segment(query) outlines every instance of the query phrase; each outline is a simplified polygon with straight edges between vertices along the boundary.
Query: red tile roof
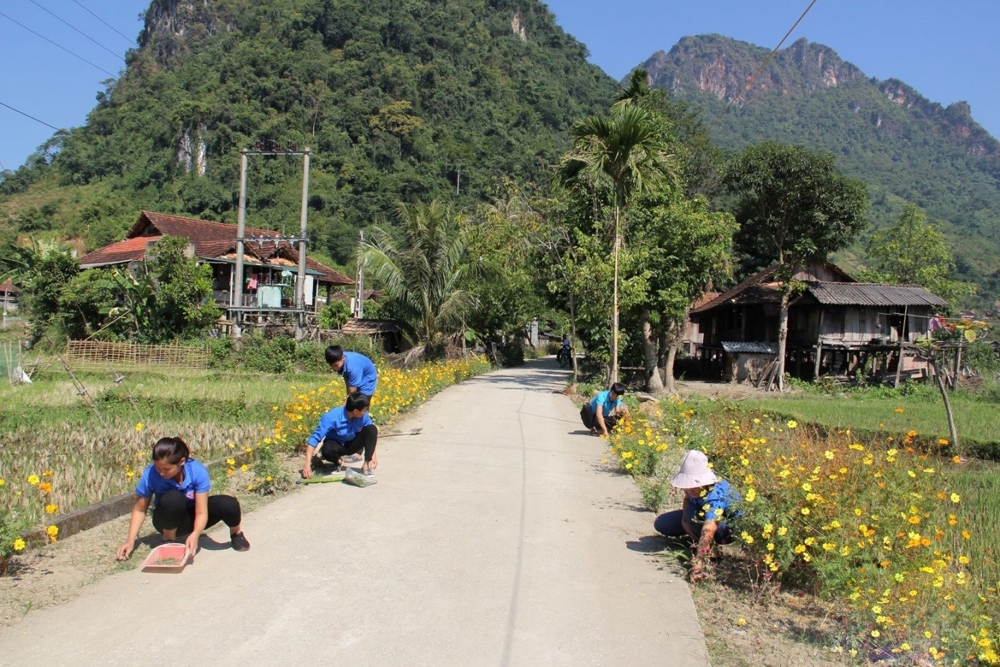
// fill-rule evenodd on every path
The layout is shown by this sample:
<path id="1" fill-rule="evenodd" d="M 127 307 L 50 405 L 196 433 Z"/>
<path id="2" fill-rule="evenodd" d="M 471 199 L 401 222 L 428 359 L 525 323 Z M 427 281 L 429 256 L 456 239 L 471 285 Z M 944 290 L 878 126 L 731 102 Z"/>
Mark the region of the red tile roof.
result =
<path id="1" fill-rule="evenodd" d="M 86 268 L 144 260 L 148 243 L 163 235 L 177 236 L 188 239 L 194 246 L 196 256 L 209 260 L 219 258 L 236 250 L 236 225 L 195 219 L 180 216 L 143 211 L 135 225 L 129 230 L 126 240 L 105 247 L 88 254 L 80 259 L 81 266 Z M 257 238 L 245 242 L 245 252 L 251 256 L 266 260 L 276 257 L 282 257 L 298 264 L 298 251 L 286 240 L 259 240 L 281 236 L 277 231 L 254 228 L 248 228 L 245 236 Z M 320 282 L 344 285 L 354 284 L 349 278 L 307 256 L 306 261 L 307 268 L 318 273 Z"/>
<path id="2" fill-rule="evenodd" d="M 157 237 L 141 236 L 114 243 L 83 256 L 80 260 L 81 267 L 88 268 L 144 260 L 147 246 L 150 242 L 155 241 Z"/>
<path id="3" fill-rule="evenodd" d="M 13 294 L 21 291 L 15 286 L 14 286 L 11 279 L 7 279 L 4 283 L 0 284 L 0 292 L 4 292 Z"/>

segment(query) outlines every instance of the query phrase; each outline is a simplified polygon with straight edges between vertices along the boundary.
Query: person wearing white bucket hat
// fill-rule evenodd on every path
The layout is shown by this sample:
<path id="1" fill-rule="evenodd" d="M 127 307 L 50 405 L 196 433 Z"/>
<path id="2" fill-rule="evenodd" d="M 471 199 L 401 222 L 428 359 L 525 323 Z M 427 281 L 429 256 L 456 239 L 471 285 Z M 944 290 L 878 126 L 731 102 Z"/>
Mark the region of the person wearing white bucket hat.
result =
<path id="1" fill-rule="evenodd" d="M 740 497 L 737 491 L 724 479 L 719 478 L 710 467 L 707 456 L 699 450 L 690 450 L 683 456 L 678 473 L 671 479 L 671 485 L 684 491 L 682 508 L 659 515 L 654 522 L 654 528 L 668 538 L 680 538 L 689 537 L 697 546 L 691 565 L 690 578 L 694 583 L 708 577 L 705 571 L 706 559 L 711 555 L 713 543 L 726 544 L 732 541 L 732 531 L 726 520 L 736 516 Z"/>

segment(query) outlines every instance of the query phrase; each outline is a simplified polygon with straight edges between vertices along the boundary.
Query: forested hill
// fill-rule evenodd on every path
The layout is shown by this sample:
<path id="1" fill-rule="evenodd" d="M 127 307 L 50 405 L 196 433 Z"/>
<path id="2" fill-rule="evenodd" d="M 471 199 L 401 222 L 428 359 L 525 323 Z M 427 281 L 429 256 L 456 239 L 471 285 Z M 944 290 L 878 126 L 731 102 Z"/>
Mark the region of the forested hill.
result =
<path id="1" fill-rule="evenodd" d="M 901 81 L 871 79 L 855 66 L 842 60 L 831 48 L 801 39 L 779 52 L 748 87 L 744 85 L 768 55 L 770 50 L 716 35 L 685 37 L 667 53 L 658 52 L 643 64 L 655 84 L 702 110 L 709 123 L 732 101 L 733 105 L 712 130 L 712 137 L 720 146 L 735 150 L 766 139 L 824 149 L 837 155 L 841 168 L 868 183 L 872 194 L 871 218 L 877 228 L 899 216 L 905 199 L 922 207 L 938 222 L 953 244 L 959 271 L 996 297 L 1000 272 L 1000 143 L 973 120 L 969 104 L 960 101 L 945 107 L 930 101 Z"/>
<path id="2" fill-rule="evenodd" d="M 0 231 L 78 237 L 90 248 L 120 238 L 144 208 L 234 222 L 239 180 L 239 151 L 261 140 L 312 148 L 310 230 L 319 250 L 343 262 L 354 251 L 357 229 L 394 210 L 395 202 L 442 198 L 463 206 L 487 196 L 490 185 L 505 176 L 527 183 L 543 177 L 567 145 L 569 127 L 576 118 L 606 109 L 616 84 L 602 71 L 586 62 L 586 48 L 558 27 L 544 3 L 529 0 L 151 0 L 139 47 L 129 53 L 123 77 L 109 84 L 83 126 L 54 138 L 15 173 L 7 172 L 0 186 Z M 296 229 L 300 196 L 301 161 L 290 158 L 254 158 L 250 167 L 249 218 L 254 225 Z"/>

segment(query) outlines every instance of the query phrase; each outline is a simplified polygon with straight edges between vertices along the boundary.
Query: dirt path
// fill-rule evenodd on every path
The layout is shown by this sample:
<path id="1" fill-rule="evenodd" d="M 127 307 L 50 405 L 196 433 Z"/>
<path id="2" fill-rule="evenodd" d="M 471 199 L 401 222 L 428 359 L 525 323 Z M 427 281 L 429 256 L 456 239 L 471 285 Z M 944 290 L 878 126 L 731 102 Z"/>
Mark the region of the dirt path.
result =
<path id="1" fill-rule="evenodd" d="M 542 361 L 519 369 L 496 372 L 444 391 L 398 427 L 423 427 L 419 436 L 386 440 L 380 446 L 379 484 L 364 490 L 336 484 L 314 485 L 251 514 L 243 524 L 253 546 L 249 553 L 205 549 L 182 575 L 154 575 L 133 571 L 108 577 L 68 604 L 28 614 L 21 622 L 0 631 L 4 664 L 33 664 L 42 657 L 52 664 L 138 664 L 163 660 L 164 654 L 199 664 L 317 664 L 344 660 L 363 665 L 536 665 L 709 664 L 704 640 L 687 584 L 635 544 L 651 531 L 651 514 L 635 511 L 637 495 L 630 479 L 610 473 L 600 465 L 605 443 L 583 434 L 572 402 L 557 392 L 566 376 Z"/>

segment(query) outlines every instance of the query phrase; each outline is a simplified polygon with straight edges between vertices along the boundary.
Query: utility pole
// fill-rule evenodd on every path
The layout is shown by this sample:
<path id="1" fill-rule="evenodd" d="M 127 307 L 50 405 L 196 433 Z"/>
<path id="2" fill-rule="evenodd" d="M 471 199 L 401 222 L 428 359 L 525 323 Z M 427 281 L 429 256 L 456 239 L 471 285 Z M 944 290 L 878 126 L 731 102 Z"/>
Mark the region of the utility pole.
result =
<path id="1" fill-rule="evenodd" d="M 298 252 L 299 256 L 298 279 L 295 298 L 296 306 L 300 311 L 300 323 L 303 323 L 305 307 L 305 287 L 307 243 L 307 213 L 310 158 L 310 149 L 306 148 L 303 154 L 303 181 L 300 220 L 300 231 L 298 241 Z"/>
<path id="2" fill-rule="evenodd" d="M 240 175 L 240 187 L 238 209 L 238 223 L 237 232 L 235 278 L 231 294 L 231 306 L 238 309 L 243 306 L 242 297 L 243 291 L 244 255 L 245 250 L 244 242 L 246 223 L 246 211 L 247 171 L 248 163 L 247 150 L 243 148 L 241 152 Z M 238 335 L 240 320 L 240 310 L 233 310 L 235 321 L 233 331 L 234 335 Z"/>
<path id="3" fill-rule="evenodd" d="M 364 234 L 362 229 L 359 233 L 360 241 L 357 263 L 356 282 L 356 289 L 355 308 L 353 314 L 355 318 L 360 319 L 364 318 L 364 281 L 362 256 L 364 245 Z"/>
<path id="4" fill-rule="evenodd" d="M 457 168 L 456 192 L 456 195 L 460 195 L 461 168 L 461 163 L 458 163 Z"/>

